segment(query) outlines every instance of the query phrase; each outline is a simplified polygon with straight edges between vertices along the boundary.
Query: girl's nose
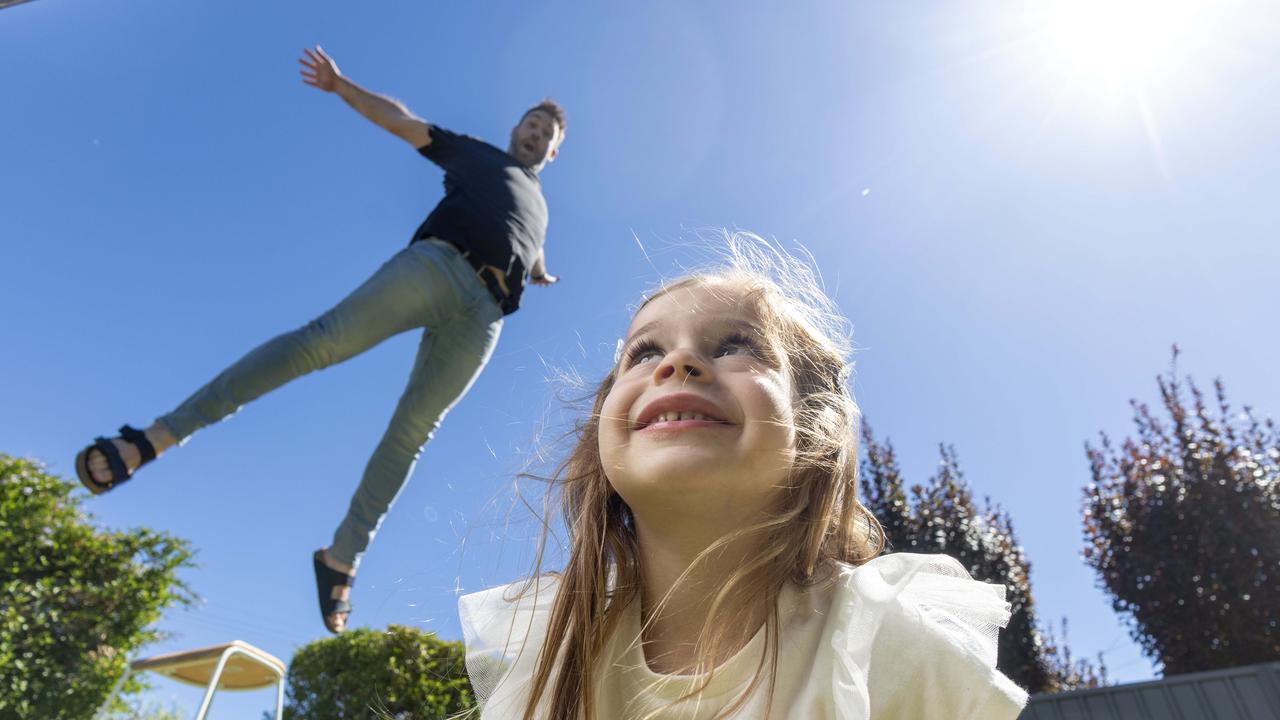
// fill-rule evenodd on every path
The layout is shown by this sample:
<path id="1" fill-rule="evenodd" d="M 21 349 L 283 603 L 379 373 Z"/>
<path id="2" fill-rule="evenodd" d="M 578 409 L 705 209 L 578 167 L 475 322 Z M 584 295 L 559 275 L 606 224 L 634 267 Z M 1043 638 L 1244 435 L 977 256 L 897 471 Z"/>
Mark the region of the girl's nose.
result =
<path id="1" fill-rule="evenodd" d="M 689 381 L 709 382 L 712 378 L 710 364 L 698 353 L 681 348 L 676 349 L 667 353 L 655 371 L 655 379 L 660 380 L 673 379 L 680 382 Z"/>

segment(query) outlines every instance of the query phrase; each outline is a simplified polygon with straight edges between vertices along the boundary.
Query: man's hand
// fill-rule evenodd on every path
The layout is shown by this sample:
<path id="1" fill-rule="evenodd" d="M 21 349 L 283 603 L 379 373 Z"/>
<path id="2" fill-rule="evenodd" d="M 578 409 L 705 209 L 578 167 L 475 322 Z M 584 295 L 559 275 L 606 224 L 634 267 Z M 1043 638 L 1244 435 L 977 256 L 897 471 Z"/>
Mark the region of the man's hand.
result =
<path id="1" fill-rule="evenodd" d="M 369 92 L 342 75 L 335 63 L 318 44 L 314 49 L 304 49 L 304 56 L 299 60 L 303 82 L 324 91 L 335 93 L 354 109 L 369 120 L 419 149 L 431 144 L 430 127 L 426 122 L 415 116 L 401 103 L 391 98 Z"/>
<path id="2" fill-rule="evenodd" d="M 535 260 L 530 270 L 530 280 L 533 284 L 543 286 L 548 286 L 558 282 L 559 278 L 547 272 L 545 258 L 545 249 L 540 249 L 539 255 Z"/>
<path id="3" fill-rule="evenodd" d="M 339 80 L 342 76 L 335 62 L 317 45 L 315 49 L 304 49 L 305 56 L 298 60 L 304 68 L 300 71 L 304 83 L 328 92 L 336 92 Z"/>

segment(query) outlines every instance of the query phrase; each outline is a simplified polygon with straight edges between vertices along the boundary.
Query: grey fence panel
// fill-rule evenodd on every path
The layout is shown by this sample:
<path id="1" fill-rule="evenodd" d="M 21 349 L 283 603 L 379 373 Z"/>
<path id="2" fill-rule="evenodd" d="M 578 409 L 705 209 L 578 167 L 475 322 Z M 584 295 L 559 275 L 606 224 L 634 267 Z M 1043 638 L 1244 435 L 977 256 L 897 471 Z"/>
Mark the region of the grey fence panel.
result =
<path id="1" fill-rule="evenodd" d="M 1105 695 L 1091 695 L 1083 698 L 1084 704 L 1088 711 L 1085 719 L 1101 716 L 1110 716 L 1116 713 L 1112 702 L 1108 701 L 1115 699 Z"/>
<path id="2" fill-rule="evenodd" d="M 1248 717 L 1252 720 L 1268 720 L 1275 715 L 1274 708 L 1268 703 L 1267 694 L 1259 678 L 1251 676 L 1236 678 L 1233 684 Z"/>
<path id="3" fill-rule="evenodd" d="M 1072 698 L 1068 702 L 1064 702 L 1058 709 L 1062 720 L 1089 720 L 1089 714 L 1083 703 L 1083 698 Z"/>
<path id="4" fill-rule="evenodd" d="M 1061 720 L 1060 716 L 1057 711 L 1056 707 L 1045 704 L 1038 706 L 1028 704 L 1028 706 L 1020 716 L 1018 720 Z"/>
<path id="5" fill-rule="evenodd" d="M 1159 718 L 1181 718 L 1173 709 L 1173 705 L 1166 686 L 1157 685 L 1152 687 L 1143 687 L 1138 689 L 1138 693 L 1145 703 L 1149 715 L 1145 717 L 1155 720 Z"/>
<path id="6" fill-rule="evenodd" d="M 1241 706 L 1237 703 L 1235 694 L 1229 683 L 1228 679 L 1215 679 L 1201 684 L 1201 689 L 1208 706 L 1212 712 L 1233 717 L 1247 718 Z"/>
<path id="7" fill-rule="evenodd" d="M 1158 680 L 1094 689 L 1035 696 L 1018 720 L 1280 720 L 1280 661 L 1243 667 L 1166 677 Z"/>
<path id="8" fill-rule="evenodd" d="M 1111 698 L 1114 710 L 1114 717 L 1122 717 L 1145 718 L 1152 716 L 1142 701 L 1140 691 L 1126 689 L 1121 690 L 1112 694 Z"/>
<path id="9" fill-rule="evenodd" d="M 1208 713 L 1204 707 L 1197 691 L 1197 685 L 1193 682 L 1185 680 L 1188 676 L 1184 675 L 1166 679 L 1170 691 L 1173 696 L 1174 703 L 1186 720 L 1228 720 L 1229 715 L 1219 719 Z"/>

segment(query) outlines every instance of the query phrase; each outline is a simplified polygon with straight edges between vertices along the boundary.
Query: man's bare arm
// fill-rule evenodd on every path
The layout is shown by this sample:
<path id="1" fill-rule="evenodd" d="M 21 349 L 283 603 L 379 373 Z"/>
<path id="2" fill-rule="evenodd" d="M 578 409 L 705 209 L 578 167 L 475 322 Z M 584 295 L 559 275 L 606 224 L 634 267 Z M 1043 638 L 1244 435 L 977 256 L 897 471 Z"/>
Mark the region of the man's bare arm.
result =
<path id="1" fill-rule="evenodd" d="M 397 100 L 367 91 L 345 77 L 339 76 L 335 93 L 366 118 L 417 148 L 423 147 L 430 144 L 431 140 L 428 123 L 416 116 Z"/>
<path id="2" fill-rule="evenodd" d="M 305 56 L 298 61 L 303 65 L 302 75 L 304 83 L 328 92 L 333 92 L 366 118 L 417 148 L 428 146 L 431 142 L 430 125 L 416 116 L 397 100 L 365 90 L 341 74 L 335 62 L 318 46 L 314 49 L 304 49 Z"/>

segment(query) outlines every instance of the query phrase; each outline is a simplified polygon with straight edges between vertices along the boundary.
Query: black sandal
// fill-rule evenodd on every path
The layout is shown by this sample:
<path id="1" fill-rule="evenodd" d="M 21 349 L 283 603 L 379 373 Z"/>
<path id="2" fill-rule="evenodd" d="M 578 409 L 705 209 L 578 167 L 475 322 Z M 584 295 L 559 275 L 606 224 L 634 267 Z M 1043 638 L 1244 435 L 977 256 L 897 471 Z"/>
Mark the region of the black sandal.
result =
<path id="1" fill-rule="evenodd" d="M 329 617 L 334 614 L 343 613 L 350 614 L 353 606 L 346 600 L 333 599 L 332 594 L 333 588 L 342 586 L 353 587 L 355 577 L 333 569 L 324 562 L 324 550 L 317 550 L 313 556 L 319 603 L 322 619 L 327 629 L 334 634 L 341 633 L 329 626 Z"/>
<path id="2" fill-rule="evenodd" d="M 92 445 L 85 448 L 77 455 L 75 463 L 77 475 L 82 484 L 94 495 L 102 494 L 130 479 L 137 470 L 154 460 L 157 456 L 154 446 L 147 438 L 144 432 L 126 424 L 119 429 L 121 439 L 137 448 L 141 457 L 140 463 L 132 472 L 128 469 L 114 443 L 104 437 L 97 437 Z M 97 482 L 89 468 L 89 454 L 96 451 L 106 459 L 111 476 L 107 482 Z"/>

